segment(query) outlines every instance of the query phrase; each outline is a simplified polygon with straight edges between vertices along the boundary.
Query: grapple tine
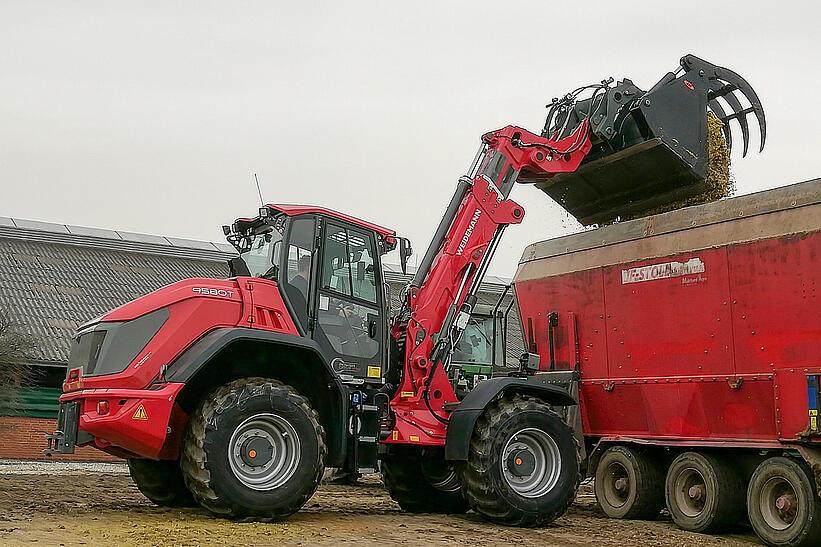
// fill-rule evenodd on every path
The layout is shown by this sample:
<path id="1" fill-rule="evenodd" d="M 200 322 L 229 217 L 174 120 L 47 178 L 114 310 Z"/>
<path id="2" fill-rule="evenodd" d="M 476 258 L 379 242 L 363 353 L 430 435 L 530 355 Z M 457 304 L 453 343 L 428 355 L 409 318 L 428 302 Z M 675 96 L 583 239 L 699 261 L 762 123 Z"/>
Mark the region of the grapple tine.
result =
<path id="1" fill-rule="evenodd" d="M 732 146 L 732 135 L 730 130 L 728 121 L 726 119 L 726 114 L 723 108 L 717 100 L 713 99 L 708 101 L 708 105 L 709 107 L 723 123 L 722 131 L 724 135 L 727 145 L 728 153 L 731 152 Z"/>
<path id="2" fill-rule="evenodd" d="M 740 75 L 729 69 L 712 64 L 693 55 L 686 55 L 681 60 L 681 66 L 687 71 L 695 69 L 704 70 L 710 79 L 718 79 L 722 80 L 742 93 L 751 105 L 750 110 L 755 114 L 760 129 L 761 139 L 760 147 L 759 151 L 763 150 L 766 139 L 766 121 L 760 99 L 750 84 Z"/>
<path id="3" fill-rule="evenodd" d="M 718 81 L 719 80 L 712 80 L 710 92 L 709 90 L 708 95 L 708 101 L 718 97 L 726 95 L 737 89 L 735 85 Z M 722 83 L 723 85 L 714 89 L 716 83 Z"/>
<path id="4" fill-rule="evenodd" d="M 745 157 L 748 151 L 749 139 L 749 129 L 744 108 L 738 99 L 733 93 L 735 87 L 731 84 L 726 84 L 719 88 L 720 90 L 727 89 L 731 89 L 720 95 L 725 99 L 735 115 L 734 117 L 741 127 L 743 139 L 743 152 L 742 157 Z M 725 128 L 729 131 L 729 123 L 730 119 L 722 120 L 725 124 Z M 716 80 L 711 83 L 711 86 L 721 84 L 721 80 Z"/>

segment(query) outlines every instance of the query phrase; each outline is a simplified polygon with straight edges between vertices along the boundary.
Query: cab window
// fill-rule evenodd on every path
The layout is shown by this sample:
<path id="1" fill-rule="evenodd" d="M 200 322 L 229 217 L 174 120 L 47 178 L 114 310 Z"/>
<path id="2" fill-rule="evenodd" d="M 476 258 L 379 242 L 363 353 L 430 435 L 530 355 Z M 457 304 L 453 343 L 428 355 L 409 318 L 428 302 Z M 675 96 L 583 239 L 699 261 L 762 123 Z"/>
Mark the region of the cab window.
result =
<path id="1" fill-rule="evenodd" d="M 377 297 L 373 241 L 370 235 L 358 230 L 328 223 L 325 239 L 325 246 L 322 273 L 322 288 L 342 295 L 356 298 L 372 303 L 377 303 Z"/>

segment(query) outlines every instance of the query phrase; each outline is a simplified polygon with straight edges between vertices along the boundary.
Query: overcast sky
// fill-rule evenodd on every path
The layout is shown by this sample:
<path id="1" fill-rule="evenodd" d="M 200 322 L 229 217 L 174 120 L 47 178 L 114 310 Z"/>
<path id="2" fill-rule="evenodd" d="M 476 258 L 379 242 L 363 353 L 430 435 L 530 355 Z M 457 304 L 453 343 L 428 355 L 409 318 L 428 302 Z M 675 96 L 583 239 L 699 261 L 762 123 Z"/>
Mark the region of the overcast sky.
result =
<path id="1" fill-rule="evenodd" d="M 510 123 L 538 131 L 543 125 L 546 101 L 571 89 L 609 76 L 630 78 L 646 90 L 690 52 L 745 75 L 761 97 L 769 125 L 766 151 L 740 159 L 740 145 L 733 153 L 733 170 L 741 194 L 821 176 L 819 3 L 815 2 L 509 2 L 115 2 L 26 2 L 0 1 L 0 216 L 14 217 L 218 241 L 222 224 L 256 211 L 259 203 L 252 173 L 258 173 L 266 202 L 322 204 L 393 228 L 410 239 L 421 256 L 458 179 L 472 158 L 482 133 Z M 511 196 L 527 208 L 525 223 L 508 231 L 490 271 L 498 275 L 512 276 L 525 244 L 581 229 L 539 191 L 522 185 Z"/>

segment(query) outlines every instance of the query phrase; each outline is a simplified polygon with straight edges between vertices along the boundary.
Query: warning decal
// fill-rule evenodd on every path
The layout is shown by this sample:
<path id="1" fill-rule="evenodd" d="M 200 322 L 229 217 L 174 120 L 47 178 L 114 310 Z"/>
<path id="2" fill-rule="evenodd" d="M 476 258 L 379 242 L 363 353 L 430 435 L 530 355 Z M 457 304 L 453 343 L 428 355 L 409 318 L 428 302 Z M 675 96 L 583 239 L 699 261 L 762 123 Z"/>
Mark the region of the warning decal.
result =
<path id="1" fill-rule="evenodd" d="M 133 415 L 132 418 L 134 420 L 138 420 L 143 421 L 148 420 L 148 416 L 145 410 L 143 405 L 141 403 Z"/>
<path id="2" fill-rule="evenodd" d="M 379 378 L 381 375 L 381 370 L 379 366 L 368 366 L 367 369 L 367 376 L 371 378 Z"/>

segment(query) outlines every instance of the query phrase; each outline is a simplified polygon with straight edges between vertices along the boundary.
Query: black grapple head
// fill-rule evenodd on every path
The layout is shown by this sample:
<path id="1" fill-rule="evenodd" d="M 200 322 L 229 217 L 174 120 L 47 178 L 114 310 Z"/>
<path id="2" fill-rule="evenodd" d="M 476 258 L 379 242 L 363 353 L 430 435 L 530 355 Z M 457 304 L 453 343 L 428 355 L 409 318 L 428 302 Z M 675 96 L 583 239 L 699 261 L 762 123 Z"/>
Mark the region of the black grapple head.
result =
<path id="1" fill-rule="evenodd" d="M 743 156 L 747 154 L 750 133 L 747 115 L 754 114 L 760 131 L 760 151 L 766 140 L 766 122 L 759 98 L 751 86 L 735 72 L 712 64 L 693 55 L 686 55 L 675 72 L 668 73 L 648 91 L 643 91 L 627 78 L 616 83 L 611 80 L 578 89 L 550 103 L 543 136 L 557 139 L 569 135 L 585 118 L 590 120 L 592 149 L 576 172 L 557 176 L 545 181 L 528 181 L 520 178 L 520 182 L 534 182 L 584 225 L 612 222 L 621 218 L 633 218 L 656 212 L 671 204 L 692 203 L 701 195 L 716 199 L 709 191 L 708 170 L 716 171 L 710 163 L 708 112 L 721 122 L 721 129 L 728 152 L 732 145 L 730 122 L 735 121 L 740 128 L 743 141 Z M 712 160 L 727 162 L 728 154 Z"/>

